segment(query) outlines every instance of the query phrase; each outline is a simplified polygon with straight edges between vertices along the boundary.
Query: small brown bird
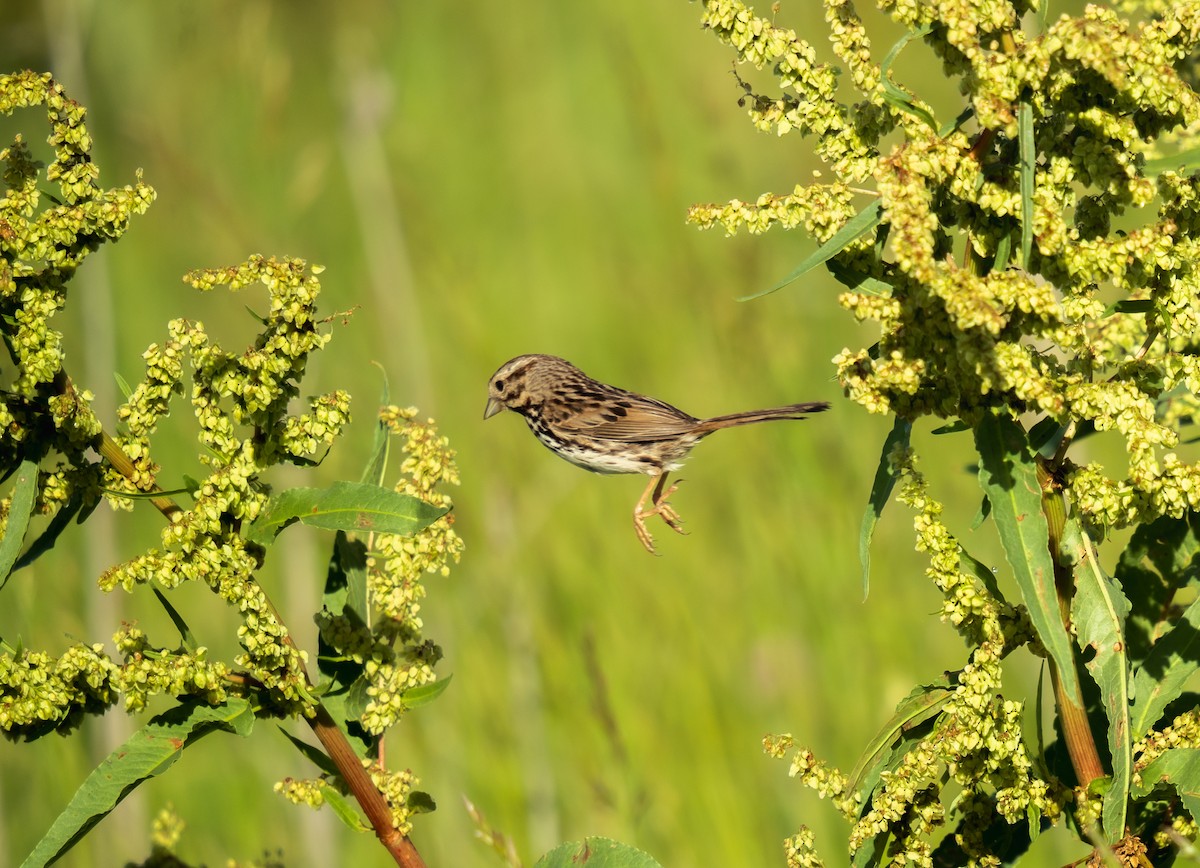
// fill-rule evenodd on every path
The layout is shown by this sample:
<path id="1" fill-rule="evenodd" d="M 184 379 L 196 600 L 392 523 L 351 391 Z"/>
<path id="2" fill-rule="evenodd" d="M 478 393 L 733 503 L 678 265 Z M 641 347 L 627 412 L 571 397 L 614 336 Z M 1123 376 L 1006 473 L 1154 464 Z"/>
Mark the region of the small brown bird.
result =
<path id="1" fill-rule="evenodd" d="M 544 445 L 569 462 L 597 473 L 645 473 L 652 477 L 634 509 L 633 518 L 637 536 L 647 550 L 654 554 L 653 538 L 645 526 L 645 520 L 658 514 L 671 529 L 683 533 L 680 517 L 666 500 L 678 488 L 678 482 L 664 489 L 669 472 L 677 470 L 699 440 L 716 430 L 770 420 L 797 419 L 828 409 L 829 403 L 813 402 L 698 419 L 665 402 L 598 382 L 564 359 L 544 354 L 521 355 L 503 364 L 490 379 L 485 420 L 507 408 L 522 415 L 531 431 Z M 644 508 L 648 497 L 653 502 L 650 509 Z"/>

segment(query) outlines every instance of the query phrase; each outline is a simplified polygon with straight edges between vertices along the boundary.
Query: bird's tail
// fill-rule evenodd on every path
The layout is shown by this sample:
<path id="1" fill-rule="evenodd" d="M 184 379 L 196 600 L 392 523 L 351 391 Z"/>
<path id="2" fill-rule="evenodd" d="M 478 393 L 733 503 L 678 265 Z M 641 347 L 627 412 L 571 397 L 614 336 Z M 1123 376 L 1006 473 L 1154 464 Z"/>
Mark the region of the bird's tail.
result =
<path id="1" fill-rule="evenodd" d="M 709 418 L 701 421 L 697 426 L 697 433 L 704 435 L 720 429 L 773 420 L 803 419 L 808 415 L 826 410 L 831 406 L 825 402 L 809 402 L 753 411 L 748 411 Z"/>

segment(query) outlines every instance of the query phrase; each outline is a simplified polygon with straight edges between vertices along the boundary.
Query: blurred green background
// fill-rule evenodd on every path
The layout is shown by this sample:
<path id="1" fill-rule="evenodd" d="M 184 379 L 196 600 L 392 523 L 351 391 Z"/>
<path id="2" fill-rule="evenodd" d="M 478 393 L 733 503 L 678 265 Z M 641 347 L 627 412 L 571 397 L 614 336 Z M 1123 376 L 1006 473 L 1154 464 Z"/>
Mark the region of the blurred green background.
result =
<path id="1" fill-rule="evenodd" d="M 459 452 L 463 483 L 453 497 L 467 555 L 449 578 L 431 578 L 423 615 L 455 681 L 438 702 L 409 716 L 388 741 L 388 763 L 415 769 L 440 810 L 419 820 L 413 838 L 431 867 L 499 864 L 473 836 L 464 796 L 531 861 L 557 842 L 604 834 L 645 848 L 666 866 L 783 865 L 782 839 L 809 824 L 831 865 L 844 862 L 845 823 L 760 750 L 763 734 L 786 731 L 845 771 L 912 686 L 963 664 L 963 644 L 932 616 L 940 602 L 911 546 L 910 514 L 893 504 L 877 530 L 871 596 L 863 602 L 857 533 L 888 422 L 842 400 L 829 359 L 875 339 L 836 306 L 837 287 L 823 272 L 760 302 L 734 301 L 786 275 L 814 246 L 799 233 L 730 239 L 684 225 L 688 204 L 786 191 L 813 176 L 808 142 L 755 132 L 739 105 L 731 52 L 699 28 L 700 6 L 690 3 L 386 2 L 10 3 L 0 34 L 5 69 L 49 69 L 88 110 L 104 185 L 127 184 L 140 167 L 159 198 L 120 243 L 88 260 L 64 314 L 72 374 L 95 392 L 102 419 L 119 401 L 111 370 L 136 383 L 142 352 L 175 316 L 198 318 L 233 345 L 249 336 L 262 293 L 198 295 L 179 281 L 189 268 L 238 263 L 252 253 L 301 256 L 323 265 L 324 310 L 354 312 L 331 326 L 335 339 L 313 363 L 305 393 L 346 387 L 355 397 L 356 424 L 313 476 L 279 476 L 279 486 L 358 476 L 385 366 L 393 399 L 434 415 Z M 675 500 L 691 534 L 657 533 L 661 557 L 647 557 L 629 526 L 641 479 L 591 476 L 551 456 L 511 413 L 482 423 L 487 379 L 504 360 L 526 351 L 564 355 L 595 376 L 708 415 L 806 400 L 832 400 L 832 411 L 802 425 L 756 426 L 712 438 L 696 451 Z M 213 735 L 116 810 L 63 865 L 110 865 L 145 856 L 150 817 L 170 802 L 189 824 L 179 855 L 211 864 L 280 850 L 289 866 L 385 863 L 373 840 L 271 794 L 272 781 L 313 772 L 269 725 L 248 741 Z M 164 645 L 174 634 L 145 591 L 102 597 L 95 575 L 157 540 L 159 518 L 148 508 L 114 517 L 102 508 L 92 530 L 6 587 L 0 636 L 57 652 L 75 640 L 107 641 L 118 619 L 136 620 Z M 47 828 L 91 767 L 127 735 L 131 722 L 117 712 L 85 726 L 83 737 L 0 747 L 0 863 L 15 864 Z M 305 647 L 316 648 L 311 616 L 319 597 L 329 536 L 298 528 L 274 552 L 265 583 Z M 965 535 L 979 500 L 964 434 L 931 441 L 925 425 L 915 438 L 953 529 Z M 201 589 L 183 588 L 175 600 L 215 653 L 231 653 L 233 617 Z M 184 402 L 158 438 L 164 482 L 200 471 Z M 906 81 L 950 112 L 957 96 L 918 46 Z M 818 4 L 793 4 L 779 19 L 825 48 Z M 47 133 L 41 112 L 24 112 L 2 126 L 40 144 Z M 1080 855 L 1055 832 L 1039 842 L 1029 864 Z M 1010 696 L 1032 699 L 1037 670 L 1014 666 Z M 899 34 L 885 21 L 876 35 L 877 61 Z M 988 528 L 972 550 L 995 560 Z"/>

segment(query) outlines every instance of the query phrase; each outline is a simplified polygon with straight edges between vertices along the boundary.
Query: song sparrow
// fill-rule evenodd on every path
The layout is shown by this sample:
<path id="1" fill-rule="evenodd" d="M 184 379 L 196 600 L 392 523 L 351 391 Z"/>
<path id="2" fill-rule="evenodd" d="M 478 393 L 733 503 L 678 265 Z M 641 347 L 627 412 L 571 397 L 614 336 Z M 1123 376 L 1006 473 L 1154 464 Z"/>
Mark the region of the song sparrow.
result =
<path id="1" fill-rule="evenodd" d="M 566 360 L 546 354 L 521 355 L 503 364 L 490 379 L 485 420 L 507 408 L 523 416 L 531 431 L 544 445 L 569 462 L 597 473 L 645 473 L 652 477 L 634 508 L 633 519 L 637 536 L 647 550 L 654 554 L 653 540 L 644 520 L 659 515 L 671 529 L 683 533 L 679 516 L 666 500 L 679 487 L 677 482 L 664 490 L 669 472 L 677 470 L 698 441 L 716 430 L 775 419 L 799 419 L 830 407 L 826 402 L 813 402 L 698 419 L 662 401 L 595 381 Z M 652 508 L 644 509 L 653 488 Z"/>

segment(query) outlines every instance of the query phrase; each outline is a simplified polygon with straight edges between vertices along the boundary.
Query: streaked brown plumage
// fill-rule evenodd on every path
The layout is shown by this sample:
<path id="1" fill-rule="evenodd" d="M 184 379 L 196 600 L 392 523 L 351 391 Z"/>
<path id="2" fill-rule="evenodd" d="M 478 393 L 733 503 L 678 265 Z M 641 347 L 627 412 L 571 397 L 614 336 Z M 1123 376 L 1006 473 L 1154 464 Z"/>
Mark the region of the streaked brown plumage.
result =
<path id="1" fill-rule="evenodd" d="M 770 420 L 798 419 L 829 408 L 826 402 L 813 402 L 698 419 L 665 402 L 598 382 L 565 360 L 551 355 L 533 354 L 516 357 L 502 365 L 491 378 L 485 420 L 507 408 L 522 415 L 534 435 L 556 454 L 581 467 L 599 473 L 645 473 L 652 477 L 634 509 L 634 524 L 639 540 L 653 554 L 653 541 L 644 520 L 658 514 L 671 529 L 683 533 L 680 518 L 666 499 L 678 488 L 676 483 L 664 490 L 668 473 L 677 470 L 699 440 L 717 430 Z M 648 497 L 654 505 L 645 510 Z"/>

